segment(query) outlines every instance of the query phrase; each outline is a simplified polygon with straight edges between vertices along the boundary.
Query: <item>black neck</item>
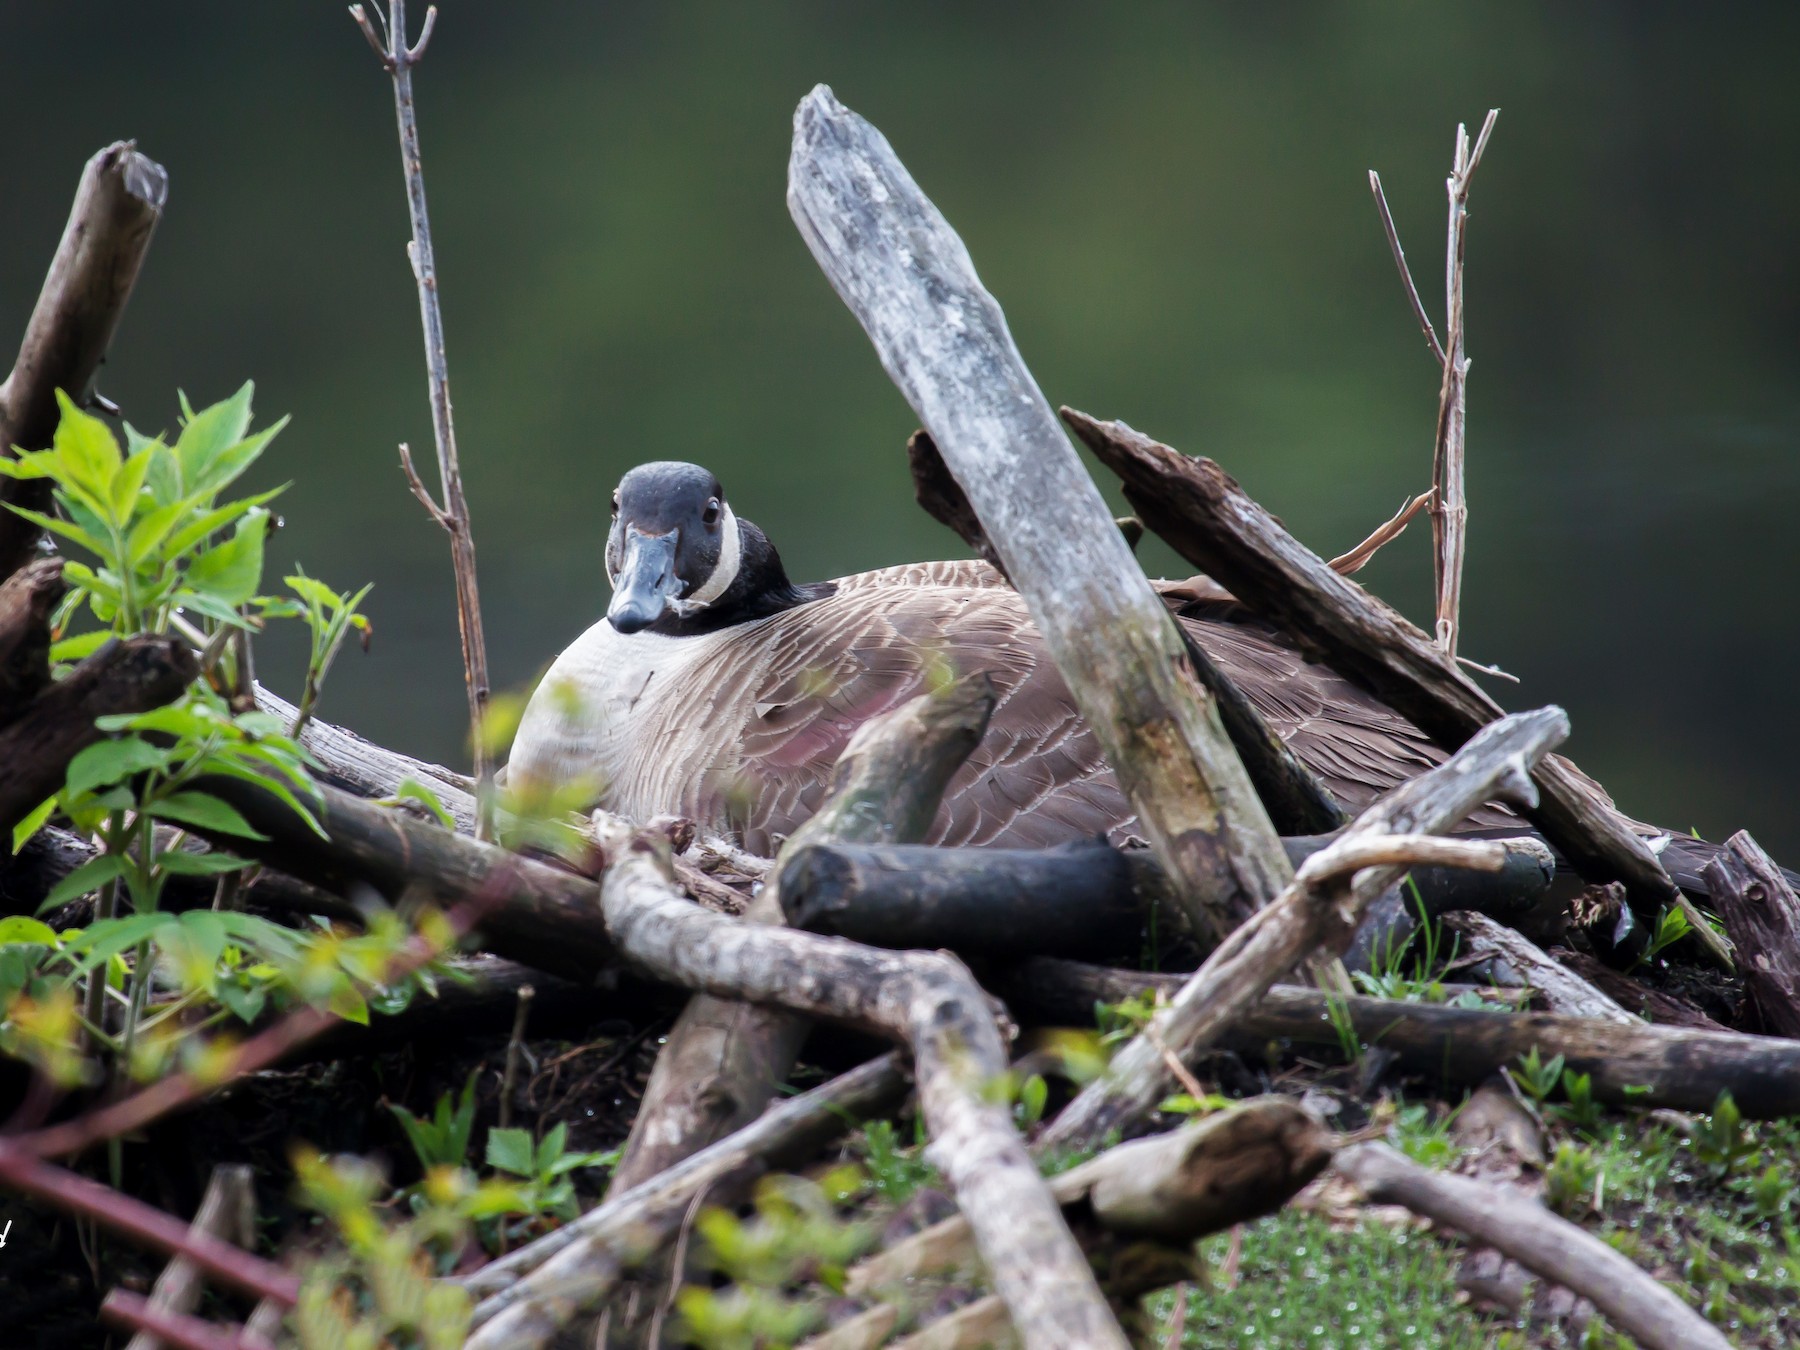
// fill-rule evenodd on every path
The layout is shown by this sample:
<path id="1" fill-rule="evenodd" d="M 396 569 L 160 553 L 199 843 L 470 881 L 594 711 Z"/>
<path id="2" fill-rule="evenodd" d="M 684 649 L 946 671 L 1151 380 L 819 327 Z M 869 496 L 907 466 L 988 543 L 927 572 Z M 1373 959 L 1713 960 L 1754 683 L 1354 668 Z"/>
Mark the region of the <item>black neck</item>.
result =
<path id="1" fill-rule="evenodd" d="M 719 599 L 696 613 L 684 616 L 671 611 L 665 614 L 648 630 L 666 636 L 695 636 L 767 617 L 835 593 L 836 585 L 830 582 L 796 585 L 788 577 L 776 549 L 757 525 L 740 518 L 741 544 L 739 572 L 731 585 Z"/>

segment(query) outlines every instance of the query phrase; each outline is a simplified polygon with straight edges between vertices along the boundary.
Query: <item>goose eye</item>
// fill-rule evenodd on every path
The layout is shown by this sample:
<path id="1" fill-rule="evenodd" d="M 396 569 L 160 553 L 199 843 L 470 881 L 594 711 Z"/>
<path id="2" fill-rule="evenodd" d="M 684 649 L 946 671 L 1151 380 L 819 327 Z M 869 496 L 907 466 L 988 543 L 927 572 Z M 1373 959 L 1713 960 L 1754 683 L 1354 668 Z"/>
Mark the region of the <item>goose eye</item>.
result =
<path id="1" fill-rule="evenodd" d="M 709 500 L 702 514 L 703 523 L 709 526 L 717 524 L 721 515 L 721 505 L 718 499 L 714 498 Z"/>
<path id="2" fill-rule="evenodd" d="M 617 492 L 612 495 L 611 502 L 611 510 L 614 517 L 618 514 L 620 507 L 620 501 Z"/>

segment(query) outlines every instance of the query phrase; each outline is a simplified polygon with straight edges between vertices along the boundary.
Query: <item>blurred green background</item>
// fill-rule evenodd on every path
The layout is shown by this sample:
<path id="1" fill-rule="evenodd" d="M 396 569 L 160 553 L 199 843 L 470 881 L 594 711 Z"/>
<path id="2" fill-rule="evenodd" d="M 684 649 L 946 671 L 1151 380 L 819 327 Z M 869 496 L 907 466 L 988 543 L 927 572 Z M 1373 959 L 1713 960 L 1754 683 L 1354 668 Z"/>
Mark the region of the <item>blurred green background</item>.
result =
<path id="1" fill-rule="evenodd" d="M 1793 684 L 1800 489 L 1800 7 L 1787 5 L 838 3 L 502 4 L 447 0 L 418 93 L 461 442 L 496 683 L 522 686 L 605 606 L 602 543 L 609 487 L 630 464 L 664 456 L 706 462 L 806 579 L 959 550 L 910 500 L 902 446 L 915 422 L 791 227 L 782 201 L 791 109 L 817 80 L 878 124 L 966 240 L 1047 394 L 1217 458 L 1321 553 L 1341 551 L 1428 482 L 1438 377 L 1404 304 L 1365 184 L 1380 169 L 1430 310 L 1441 314 L 1443 187 L 1455 123 L 1505 109 L 1475 187 L 1468 270 L 1471 531 L 1463 650 L 1523 677 L 1496 692 L 1511 707 L 1561 701 L 1574 717 L 1572 753 L 1636 815 L 1715 836 L 1745 825 L 1792 861 L 1800 852 L 1790 779 L 1800 742 Z M 0 336 L 21 332 L 86 156 L 126 136 L 170 169 L 171 201 L 101 386 L 141 428 L 171 424 L 177 387 L 211 401 L 253 376 L 263 416 L 294 415 L 259 474 L 293 482 L 274 554 L 342 586 L 373 580 L 374 651 L 343 658 L 322 713 L 410 752 L 462 764 L 464 706 L 446 542 L 404 490 L 393 445 L 431 443 L 389 84 L 336 0 L 89 2 L 0 8 Z M 1428 616 L 1429 529 L 1415 528 L 1362 577 L 1416 618 Z M 292 686 L 293 651 L 264 659 L 273 684 Z"/>

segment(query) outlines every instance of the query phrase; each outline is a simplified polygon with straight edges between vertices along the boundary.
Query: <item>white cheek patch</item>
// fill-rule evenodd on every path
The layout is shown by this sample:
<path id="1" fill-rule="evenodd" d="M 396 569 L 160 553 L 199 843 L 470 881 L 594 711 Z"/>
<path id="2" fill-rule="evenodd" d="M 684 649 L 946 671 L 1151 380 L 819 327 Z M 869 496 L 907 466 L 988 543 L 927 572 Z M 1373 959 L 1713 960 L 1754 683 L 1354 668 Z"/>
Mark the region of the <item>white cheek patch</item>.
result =
<path id="1" fill-rule="evenodd" d="M 678 613 L 687 614 L 704 608 L 722 597 L 737 578 L 740 569 L 742 549 L 741 527 L 727 504 L 721 526 L 721 551 L 719 559 L 704 584 L 686 599 L 671 602 Z"/>

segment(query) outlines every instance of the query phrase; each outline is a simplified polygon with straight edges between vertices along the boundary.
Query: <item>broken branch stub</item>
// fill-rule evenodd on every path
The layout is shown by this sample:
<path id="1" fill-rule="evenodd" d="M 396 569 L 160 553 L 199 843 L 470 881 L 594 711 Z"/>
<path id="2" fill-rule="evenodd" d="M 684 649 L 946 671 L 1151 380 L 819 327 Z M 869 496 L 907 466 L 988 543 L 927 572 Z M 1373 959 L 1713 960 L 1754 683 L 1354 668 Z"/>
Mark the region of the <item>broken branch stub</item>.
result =
<path id="1" fill-rule="evenodd" d="M 137 151 L 134 142 L 116 142 L 97 153 L 86 164 L 65 230 L 50 266 L 11 373 L 0 387 L 0 453 L 10 454 L 14 446 L 35 450 L 49 446 L 60 417 L 55 395 L 61 389 L 80 407 L 91 402 L 94 380 L 132 290 L 168 193 L 167 171 Z M 8 510 L 0 510 L 0 579 L 31 560 L 41 532 L 38 526 Z M 49 479 L 0 480 L 0 501 L 39 511 L 50 509 Z"/>
<path id="2" fill-rule="evenodd" d="M 1335 573 L 1209 459 L 1188 457 L 1125 425 L 1064 408 L 1062 417 L 1122 482 L 1126 497 L 1148 527 L 1262 617 L 1285 630 L 1307 651 L 1402 714 L 1446 749 L 1455 749 L 1504 712 L 1430 637 L 1371 594 Z M 1541 801 L 1525 813 L 1570 863 L 1591 880 L 1624 881 L 1636 912 L 1651 919 L 1667 904 L 1682 907 L 1714 959 L 1729 960 L 1728 948 L 1698 918 L 1643 840 L 1597 787 L 1561 756 L 1548 756 L 1533 771 Z"/>
<path id="3" fill-rule="evenodd" d="M 1313 856 L 1280 899 L 1229 937 L 1139 1035 L 1121 1049 L 1103 1073 L 1071 1102 L 1038 1140 L 1038 1148 L 1087 1146 L 1145 1117 L 1167 1091 L 1169 1056 L 1185 1061 L 1210 1045 L 1288 971 L 1321 947 L 1335 955 L 1347 946 L 1367 908 L 1400 879 L 1404 867 L 1381 864 L 1346 873 L 1357 844 L 1382 835 L 1434 834 L 1452 828 L 1470 812 L 1496 796 L 1530 791 L 1529 767 L 1567 735 L 1568 721 L 1561 709 L 1552 707 L 1504 718 L 1486 728 L 1443 764 L 1395 788 L 1364 811 L 1333 846 Z"/>
<path id="4" fill-rule="evenodd" d="M 809 1026 L 806 1018 L 784 1011 L 701 995 L 689 1001 L 659 1055 L 610 1188 L 621 1191 L 646 1180 L 757 1117 L 789 1076 Z M 985 675 L 970 677 L 918 698 L 858 728 L 833 770 L 829 798 L 782 846 L 783 859 L 815 842 L 898 843 L 917 841 L 929 831 L 948 783 L 980 741 L 995 705 L 992 687 Z M 754 923 L 784 922 L 781 883 L 765 886 L 745 914 Z"/>
<path id="5" fill-rule="evenodd" d="M 1213 700 L 1194 675 L 1175 622 L 1156 596 L 1012 340 L 999 304 L 981 284 L 963 242 L 917 185 L 880 132 L 843 105 L 821 84 L 796 109 L 788 191 L 789 212 L 828 279 L 866 331 L 886 371 L 914 408 L 970 502 L 1156 851 L 1177 878 L 1195 930 L 1217 939 L 1278 893 L 1290 874 L 1269 819 L 1220 724 Z M 1202 903 L 1207 894 L 1233 897 L 1223 913 Z"/>

